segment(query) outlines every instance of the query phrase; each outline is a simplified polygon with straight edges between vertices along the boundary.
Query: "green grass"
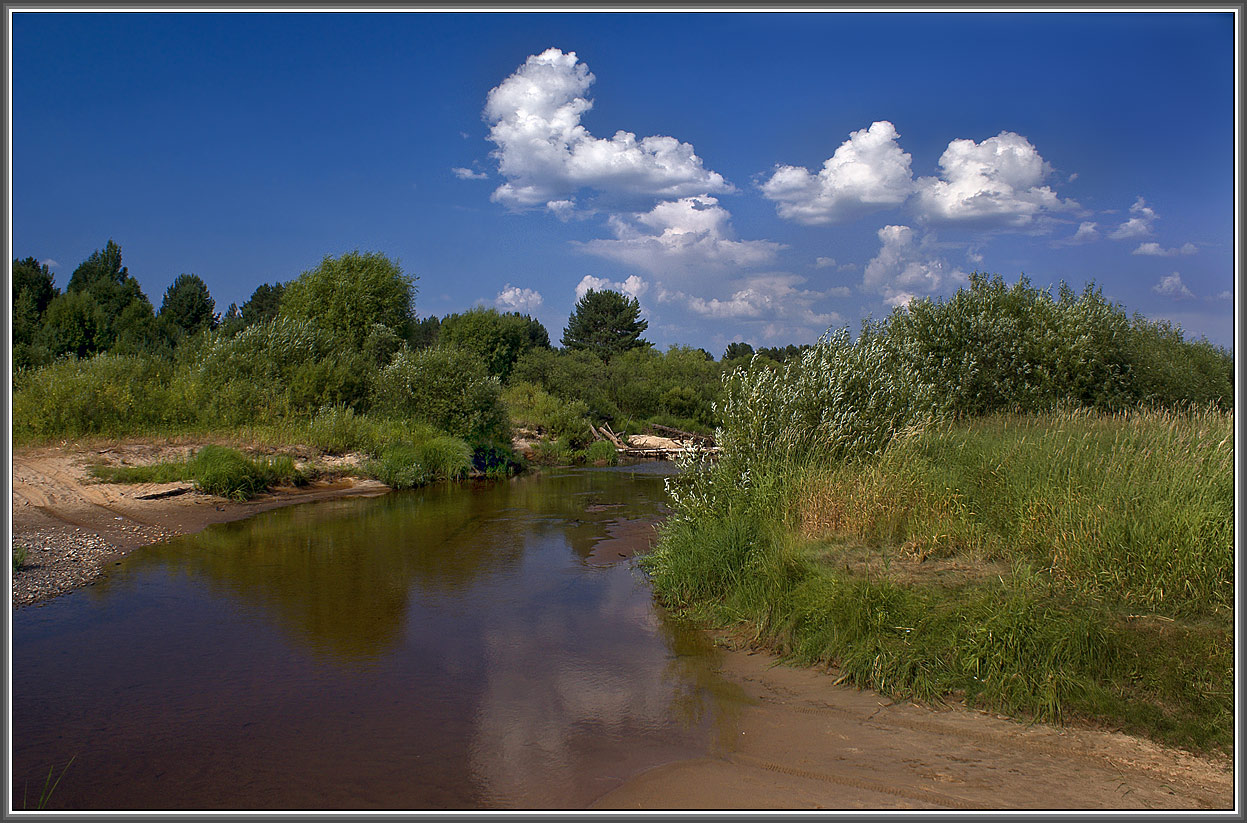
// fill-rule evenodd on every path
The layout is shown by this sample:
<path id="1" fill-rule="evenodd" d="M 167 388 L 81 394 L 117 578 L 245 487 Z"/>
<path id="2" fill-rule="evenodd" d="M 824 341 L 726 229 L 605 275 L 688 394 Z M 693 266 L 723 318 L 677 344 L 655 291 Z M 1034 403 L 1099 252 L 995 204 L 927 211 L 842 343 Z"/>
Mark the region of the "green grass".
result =
<path id="1" fill-rule="evenodd" d="M 27 554 L 27 549 L 23 546 L 13 546 L 12 551 L 12 572 L 15 573 L 21 569 L 25 561 Z"/>
<path id="2" fill-rule="evenodd" d="M 877 460 L 836 467 L 817 465 L 743 477 L 726 472 L 681 481 L 675 498 L 677 513 L 664 528 L 658 548 L 642 561 L 662 602 L 688 616 L 727 628 L 800 664 L 835 665 L 844 681 L 891 695 L 933 701 L 954 698 L 1026 718 L 1105 725 L 1196 750 L 1230 751 L 1233 743 L 1233 513 L 1232 418 L 1226 414 L 1002 417 L 931 429 L 899 440 Z"/>
<path id="3" fill-rule="evenodd" d="M 193 481 L 198 490 L 236 500 L 247 500 L 277 485 L 301 485 L 306 482 L 306 477 L 296 469 L 293 459 L 288 456 L 279 456 L 272 458 L 249 458 L 238 450 L 218 445 L 206 445 L 186 462 L 169 461 L 143 466 L 96 466 L 91 468 L 91 474 L 104 482 L 117 483 L 163 483 L 183 481 Z"/>

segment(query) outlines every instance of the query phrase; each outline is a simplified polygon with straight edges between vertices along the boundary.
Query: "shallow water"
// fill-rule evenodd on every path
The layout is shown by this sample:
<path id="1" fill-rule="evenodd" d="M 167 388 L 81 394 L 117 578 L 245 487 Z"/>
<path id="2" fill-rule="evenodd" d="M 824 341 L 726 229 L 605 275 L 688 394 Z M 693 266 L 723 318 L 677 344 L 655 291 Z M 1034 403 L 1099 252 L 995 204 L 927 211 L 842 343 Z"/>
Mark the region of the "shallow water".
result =
<path id="1" fill-rule="evenodd" d="M 48 804 L 49 809 L 580 809 L 633 774 L 667 761 L 703 755 L 722 731 L 739 695 L 714 675 L 715 651 L 702 636 L 662 615 L 630 553 L 645 550 L 664 511 L 661 471 L 645 466 L 639 470 L 557 470 L 491 484 L 449 486 L 281 509 L 135 552 L 94 586 L 13 614 L 13 784 L 16 809 L 35 804 L 48 773 L 74 758 Z"/>

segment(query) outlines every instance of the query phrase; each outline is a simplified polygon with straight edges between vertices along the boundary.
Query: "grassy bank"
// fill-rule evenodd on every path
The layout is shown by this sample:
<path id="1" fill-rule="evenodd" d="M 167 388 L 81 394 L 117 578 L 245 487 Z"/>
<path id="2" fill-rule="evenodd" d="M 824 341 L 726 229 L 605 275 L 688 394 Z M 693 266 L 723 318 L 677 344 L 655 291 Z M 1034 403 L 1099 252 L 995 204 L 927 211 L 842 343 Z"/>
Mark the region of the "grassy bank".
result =
<path id="1" fill-rule="evenodd" d="M 1028 718 L 1090 721 L 1194 749 L 1229 751 L 1233 737 L 1233 416 L 1221 412 L 1102 414 L 999 415 L 957 424 L 934 423 L 897 436 L 880 453 L 835 461 L 808 455 L 802 460 L 710 464 L 671 485 L 677 513 L 645 563 L 662 601 L 687 615 L 729 628 L 802 664 L 833 664 L 846 682 L 892 695 L 933 701 L 950 698 Z"/>

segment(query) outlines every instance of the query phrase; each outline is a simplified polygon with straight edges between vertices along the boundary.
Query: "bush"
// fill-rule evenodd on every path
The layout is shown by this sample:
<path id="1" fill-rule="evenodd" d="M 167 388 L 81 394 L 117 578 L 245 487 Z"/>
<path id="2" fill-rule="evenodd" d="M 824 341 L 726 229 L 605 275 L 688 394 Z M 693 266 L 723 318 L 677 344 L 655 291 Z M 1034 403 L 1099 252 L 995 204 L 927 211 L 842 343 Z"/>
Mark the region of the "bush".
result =
<path id="1" fill-rule="evenodd" d="M 618 463 L 618 451 L 612 444 L 606 441 L 596 441 L 588 446 L 584 452 L 586 461 L 595 464 L 603 462 L 608 465 L 614 465 Z"/>
<path id="2" fill-rule="evenodd" d="M 237 450 L 210 444 L 201 449 L 188 463 L 189 474 L 194 478 L 196 487 L 205 492 L 237 500 L 246 500 L 266 490 L 271 486 L 287 483 L 302 484 L 306 479 L 296 470 L 292 459 L 286 455 L 270 459 L 250 459 Z"/>
<path id="3" fill-rule="evenodd" d="M 371 461 L 367 466 L 367 471 L 371 476 L 394 489 L 404 489 L 416 487 L 428 483 L 432 476 L 421 459 L 421 451 L 418 447 L 408 444 L 398 443 L 385 448 L 379 460 Z"/>
<path id="4" fill-rule="evenodd" d="M 16 375 L 13 399 L 13 434 L 15 442 L 61 437 L 96 435 L 120 436 L 155 429 L 189 424 L 196 416 L 193 398 L 185 393 L 185 384 L 174 381 L 171 366 L 163 361 L 134 356 L 100 355 L 87 360 L 64 360 L 40 369 L 24 370 Z"/>
<path id="5" fill-rule="evenodd" d="M 489 376 L 479 358 L 463 350 L 439 347 L 399 353 L 380 374 L 372 395 L 374 406 L 383 412 L 424 421 L 457 437 L 474 440 L 511 442 L 511 429 L 509 415 L 501 397 L 501 387 L 497 379 Z"/>

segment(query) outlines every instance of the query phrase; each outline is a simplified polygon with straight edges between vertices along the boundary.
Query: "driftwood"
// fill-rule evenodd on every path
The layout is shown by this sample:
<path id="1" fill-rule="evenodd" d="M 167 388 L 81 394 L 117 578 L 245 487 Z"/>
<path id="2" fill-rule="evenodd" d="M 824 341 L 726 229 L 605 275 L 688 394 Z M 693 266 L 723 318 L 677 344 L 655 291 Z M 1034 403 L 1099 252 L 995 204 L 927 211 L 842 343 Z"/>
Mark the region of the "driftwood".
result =
<path id="1" fill-rule="evenodd" d="M 650 428 L 655 430 L 669 433 L 678 436 L 674 439 L 680 439 L 703 443 L 713 446 L 715 442 L 713 437 L 684 431 L 670 427 L 657 424 L 649 424 Z"/>
<path id="2" fill-rule="evenodd" d="M 618 449 L 622 450 L 628 448 L 626 444 L 622 442 L 618 436 L 612 431 L 607 423 L 604 422 L 600 430 L 611 443 Z"/>

